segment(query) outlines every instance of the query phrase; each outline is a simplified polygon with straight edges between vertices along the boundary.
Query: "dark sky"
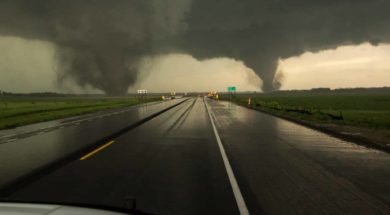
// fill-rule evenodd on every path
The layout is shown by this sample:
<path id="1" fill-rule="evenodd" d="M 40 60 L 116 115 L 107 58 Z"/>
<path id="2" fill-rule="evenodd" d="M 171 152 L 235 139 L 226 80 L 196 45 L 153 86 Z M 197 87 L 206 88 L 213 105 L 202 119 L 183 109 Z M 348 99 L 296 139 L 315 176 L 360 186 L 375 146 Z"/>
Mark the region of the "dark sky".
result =
<path id="1" fill-rule="evenodd" d="M 169 53 L 186 53 L 201 59 L 216 57 L 229 57 L 242 61 L 262 78 L 264 91 L 271 90 L 279 87 L 278 80 L 274 80 L 278 59 L 299 55 L 307 51 L 315 51 L 334 48 L 343 45 L 369 42 L 373 44 L 390 42 L 390 12 L 390 1 L 384 0 L 229 0 L 66 0 L 0 0 L 0 36 L 16 36 L 28 39 L 46 40 L 56 44 L 56 56 L 60 66 L 58 77 L 59 81 L 68 78 L 74 79 L 80 86 L 89 85 L 102 90 L 109 94 L 122 94 L 136 81 L 138 64 L 143 57 Z"/>

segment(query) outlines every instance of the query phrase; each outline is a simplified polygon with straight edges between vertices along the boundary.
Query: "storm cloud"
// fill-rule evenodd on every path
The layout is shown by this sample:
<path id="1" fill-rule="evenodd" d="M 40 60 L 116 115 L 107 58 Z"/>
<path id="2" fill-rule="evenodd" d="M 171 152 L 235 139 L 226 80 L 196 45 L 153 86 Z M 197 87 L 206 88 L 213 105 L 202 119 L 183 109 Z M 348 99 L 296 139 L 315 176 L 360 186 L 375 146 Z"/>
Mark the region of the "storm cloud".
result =
<path id="1" fill-rule="evenodd" d="M 171 37 L 180 33 L 185 27 L 181 20 L 190 7 L 189 1 L 183 0 L 153 0 L 149 1 L 139 0 L 117 0 L 113 1 L 101 0 L 41 0 L 37 1 L 25 0 L 0 0 L 0 35 L 17 36 L 30 39 L 47 40 L 56 44 L 57 48 L 56 56 L 59 63 L 59 72 L 58 77 L 60 81 L 69 77 L 75 80 L 81 86 L 90 85 L 113 95 L 126 93 L 129 86 L 134 83 L 137 77 L 137 65 L 141 58 L 154 53 L 154 44 L 163 38 Z"/>
<path id="2" fill-rule="evenodd" d="M 56 45 L 59 67 L 58 80 L 72 78 L 81 86 L 89 85 L 113 95 L 126 93 L 129 86 L 136 82 L 139 64 L 143 58 L 156 55 L 175 53 L 187 53 L 199 59 L 219 57 L 227 57 L 242 61 L 256 72 L 263 81 L 263 90 L 268 91 L 278 88 L 281 82 L 275 74 L 279 59 L 299 55 L 307 51 L 315 52 L 324 49 L 329 49 L 344 45 L 368 42 L 375 44 L 390 42 L 390 12 L 390 2 L 385 0 L 294 0 L 131 0 L 116 0 L 112 1 L 102 0 L 42 0 L 38 1 L 24 0 L 0 0 L 0 35 L 50 41 Z"/>

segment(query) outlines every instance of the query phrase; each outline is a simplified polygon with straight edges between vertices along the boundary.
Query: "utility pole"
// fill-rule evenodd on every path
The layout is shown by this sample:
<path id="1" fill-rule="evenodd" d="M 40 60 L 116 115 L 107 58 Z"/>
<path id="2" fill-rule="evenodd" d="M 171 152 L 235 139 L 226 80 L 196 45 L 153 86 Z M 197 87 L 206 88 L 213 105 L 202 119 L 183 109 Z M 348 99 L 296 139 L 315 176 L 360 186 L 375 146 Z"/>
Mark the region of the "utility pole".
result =
<path id="1" fill-rule="evenodd" d="M 1 91 L 0 89 L 0 94 L 2 101 L 4 105 L 4 109 L 7 109 L 7 103 L 4 98 L 4 91 Z"/>

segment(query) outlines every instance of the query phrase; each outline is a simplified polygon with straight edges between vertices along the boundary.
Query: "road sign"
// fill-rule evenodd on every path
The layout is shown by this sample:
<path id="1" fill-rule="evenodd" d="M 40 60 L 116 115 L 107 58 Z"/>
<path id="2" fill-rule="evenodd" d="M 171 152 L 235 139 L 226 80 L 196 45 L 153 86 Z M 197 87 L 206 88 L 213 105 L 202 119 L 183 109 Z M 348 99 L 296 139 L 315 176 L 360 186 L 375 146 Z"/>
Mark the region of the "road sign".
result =
<path id="1" fill-rule="evenodd" d="M 230 86 L 226 89 L 228 89 L 228 92 L 236 92 L 236 87 L 234 86 Z"/>
<path id="2" fill-rule="evenodd" d="M 149 92 L 145 89 L 141 89 L 137 90 L 137 92 L 138 96 L 137 94 L 138 99 L 138 102 L 142 103 L 147 101 L 147 92 Z"/>
<path id="3" fill-rule="evenodd" d="M 137 90 L 137 93 L 140 94 L 146 94 L 147 92 L 147 90 L 145 89 L 144 89 Z"/>

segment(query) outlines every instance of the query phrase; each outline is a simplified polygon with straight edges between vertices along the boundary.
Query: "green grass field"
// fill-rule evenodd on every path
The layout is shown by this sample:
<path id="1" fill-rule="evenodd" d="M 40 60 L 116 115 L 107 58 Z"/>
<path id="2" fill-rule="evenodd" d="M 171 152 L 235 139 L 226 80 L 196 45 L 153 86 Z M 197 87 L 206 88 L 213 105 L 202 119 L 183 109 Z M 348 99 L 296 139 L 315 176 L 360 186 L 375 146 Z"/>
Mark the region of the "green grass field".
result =
<path id="1" fill-rule="evenodd" d="M 39 122 L 62 118 L 109 109 L 125 107 L 138 104 L 139 102 L 135 96 L 119 97 L 91 96 L 58 96 L 54 97 L 40 96 L 23 96 L 7 95 L 0 98 L 0 129 L 11 128 L 23 125 Z M 159 97 L 155 96 L 151 96 L 146 100 L 149 102 L 159 100 Z"/>
<path id="2" fill-rule="evenodd" d="M 279 92 L 264 94 L 259 93 L 255 94 L 239 94 L 234 97 L 232 101 L 242 105 L 247 105 L 248 101 L 248 97 L 251 97 L 251 107 L 279 115 L 286 116 L 312 122 L 340 124 L 341 125 L 348 125 L 371 128 L 390 129 L 390 93 L 377 93 L 337 92 L 331 91 L 322 93 L 306 91 L 294 91 L 292 92 Z M 228 95 L 222 95 L 221 99 L 229 100 Z"/>

